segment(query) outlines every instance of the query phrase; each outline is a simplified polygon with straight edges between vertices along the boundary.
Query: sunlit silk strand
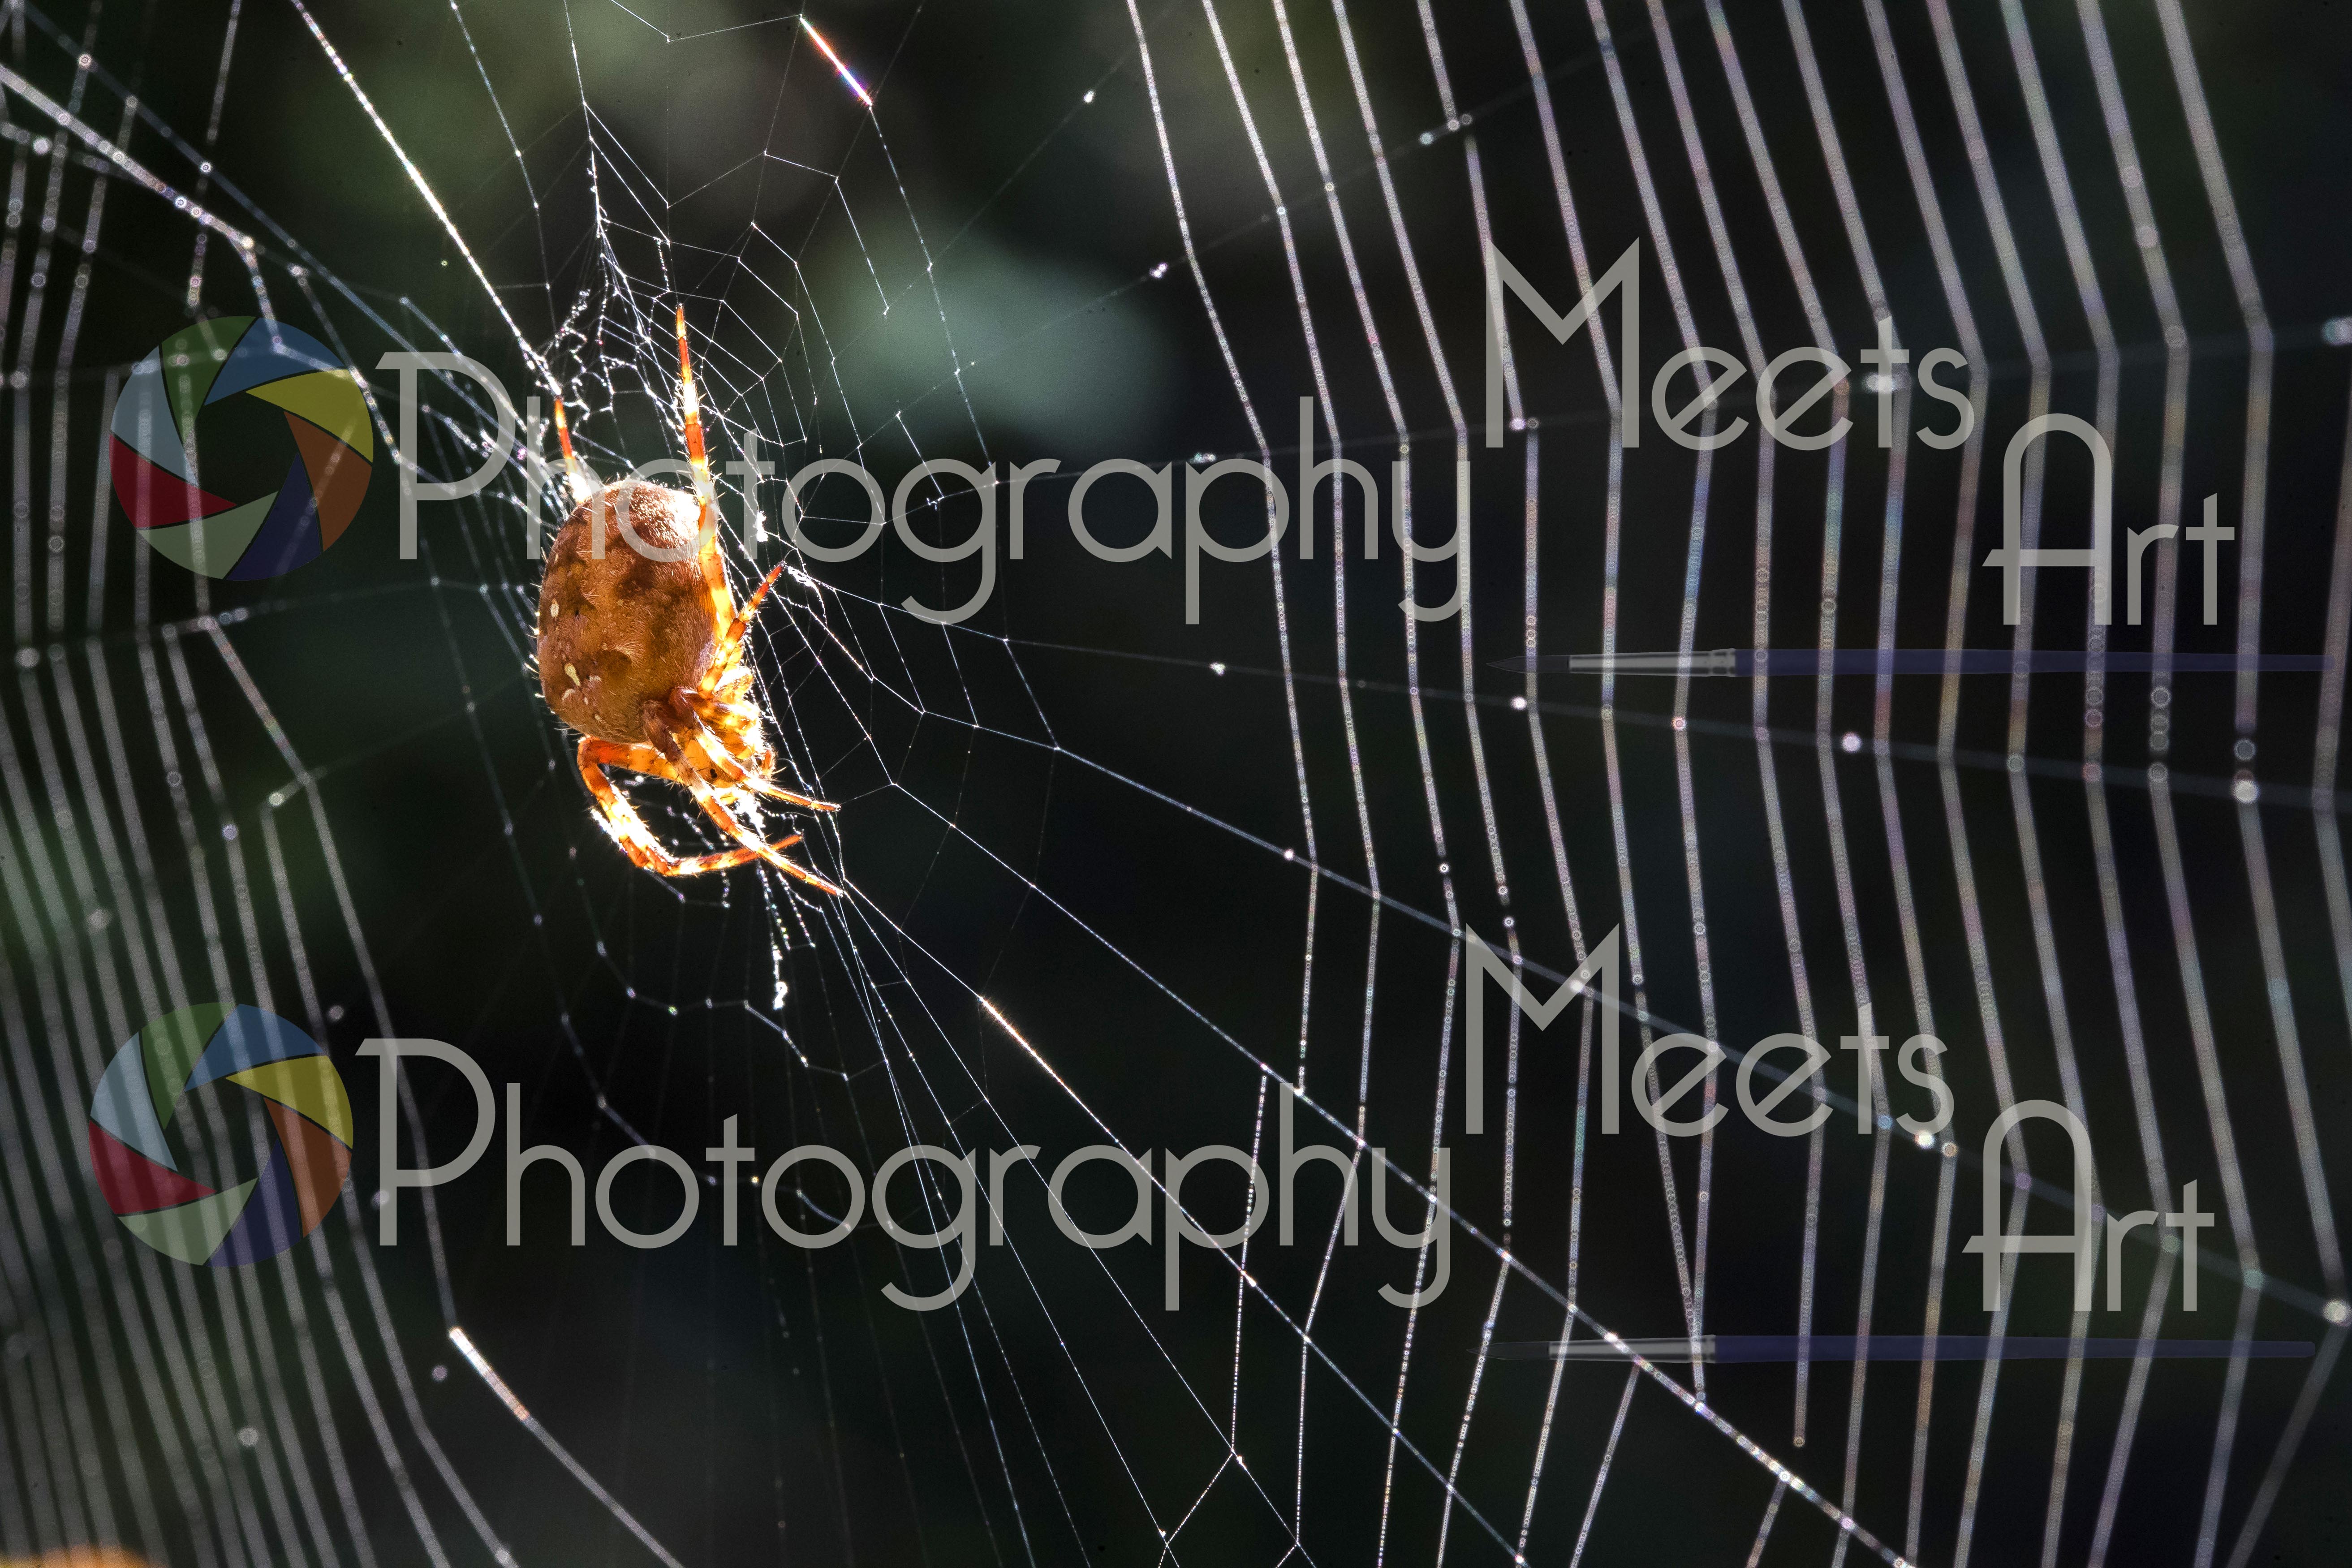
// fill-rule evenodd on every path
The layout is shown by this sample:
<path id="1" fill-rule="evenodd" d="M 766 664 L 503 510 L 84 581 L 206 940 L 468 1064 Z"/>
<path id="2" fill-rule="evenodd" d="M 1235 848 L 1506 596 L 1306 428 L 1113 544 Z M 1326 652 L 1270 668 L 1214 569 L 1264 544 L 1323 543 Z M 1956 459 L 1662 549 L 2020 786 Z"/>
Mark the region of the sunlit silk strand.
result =
<path id="1" fill-rule="evenodd" d="M 1491 668 L 1518 673 L 1740 678 L 1867 674 L 2001 675 L 2085 673 L 2096 664 L 2116 673 L 2145 673 L 2160 668 L 2176 672 L 2325 672 L 2336 668 L 2333 657 L 2322 654 L 2264 655 L 2109 652 L 2095 655 L 2083 650 L 2032 650 L 2022 653 L 2004 648 L 1732 648 L 1686 654 L 1671 652 L 1522 656 L 1492 662 Z"/>
<path id="2" fill-rule="evenodd" d="M 805 33 L 834 67 L 839 76 L 863 105 L 870 110 L 875 106 L 872 96 L 806 16 L 799 18 Z"/>

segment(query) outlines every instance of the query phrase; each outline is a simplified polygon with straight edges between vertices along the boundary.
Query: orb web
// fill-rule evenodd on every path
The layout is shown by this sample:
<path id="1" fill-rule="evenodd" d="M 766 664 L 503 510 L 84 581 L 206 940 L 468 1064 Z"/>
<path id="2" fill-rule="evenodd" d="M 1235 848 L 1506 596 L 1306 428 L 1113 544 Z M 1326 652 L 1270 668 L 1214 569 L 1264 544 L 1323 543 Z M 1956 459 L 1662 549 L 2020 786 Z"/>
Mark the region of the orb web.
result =
<path id="1" fill-rule="evenodd" d="M 136 100 L 127 43 L 12 6 L 5 353 L 12 367 L 15 668 L 0 758 L 13 844 L 1 1549 L 115 1542 L 203 1563 L 527 1560 L 587 1542 L 613 1560 L 1600 1559 L 1660 1542 L 1751 1563 L 1823 1552 L 2248 1561 L 2339 1456 L 2311 1442 L 2347 1327 L 2324 1107 L 2339 1104 L 2352 941 L 2336 793 L 2343 661 L 2352 626 L 2352 462 L 2339 412 L 2321 466 L 2273 437 L 2287 395 L 2340 408 L 2343 368 L 2303 324 L 2274 326 L 2183 12 L 1518 1 L 1440 11 L 1127 4 L 1032 105 L 1034 149 L 961 207 L 894 145 L 892 60 L 933 23 L 860 26 L 870 59 L 816 17 L 682 26 L 615 5 L 549 7 L 533 53 L 505 52 L 464 6 L 439 28 L 483 132 L 471 164 L 443 168 L 404 141 L 331 17 L 295 5 L 352 135 L 377 139 L 406 180 L 400 206 L 476 282 L 458 321 L 338 272 L 333 238 L 246 199 L 235 168 L 213 168 L 241 72 L 232 6 L 202 127 L 172 125 Z M 1421 1307 L 1428 1252 L 1350 1246 L 1314 1199 L 1290 1246 L 1195 1250 L 1163 1310 L 1146 1249 L 1082 1252 L 1045 1221 L 1045 1174 L 1016 1162 L 973 1284 L 939 1313 L 907 1314 L 878 1289 L 948 1284 L 956 1258 L 862 1234 L 848 1248 L 788 1248 L 748 1213 L 733 1253 L 699 1232 L 676 1256 L 502 1247 L 497 1203 L 470 1187 L 402 1198 L 404 1244 L 376 1247 L 362 1181 L 337 1215 L 274 1263 L 205 1278 L 122 1247 L 77 1160 L 79 1106 L 139 1021 L 201 997 L 236 997 L 303 1022 L 349 1068 L 359 1039 L 416 1033 L 418 1015 L 524 1086 L 520 1136 L 602 1159 L 739 1117 L 763 1150 L 1229 1145 L 1270 1162 L 1295 1097 L 1401 1223 L 1448 1227 L 1446 1290 Z M 1220 402 L 1202 423 L 1227 455 L 1297 458 L 1297 399 L 1318 453 L 1393 473 L 1400 530 L 1476 519 L 1457 616 L 1408 620 L 1395 598 L 1434 604 L 1449 585 L 1401 536 L 1377 563 L 1360 504 L 1300 504 L 1312 557 L 1222 570 L 1214 637 L 1176 635 L 1173 568 L 1148 580 L 1169 635 L 1078 640 L 1085 617 L 1017 594 L 959 626 L 921 614 L 971 591 L 883 542 L 837 571 L 781 535 L 776 488 L 729 463 L 1020 460 L 972 386 L 1053 314 L 1005 328 L 952 305 L 961 247 L 1073 145 L 1123 159 L 1155 197 L 1150 260 L 1082 307 L 1172 290 Z M 76 360 L 110 205 L 161 200 L 191 256 L 190 301 L 285 318 L 357 362 L 377 347 L 472 353 L 511 378 L 528 452 L 478 496 L 429 512 L 404 577 L 433 660 L 429 696 L 362 742 L 325 718 L 272 628 L 331 636 L 340 596 L 180 581 L 110 520 L 104 469 L 72 462 L 127 368 Z M 845 805 L 795 821 L 850 896 L 814 895 L 767 870 L 666 884 L 632 870 L 597 829 L 531 669 L 535 542 L 569 505 L 543 422 L 561 395 L 581 453 L 601 475 L 682 453 L 671 312 L 683 304 L 740 590 L 780 559 L 788 572 L 752 638 L 781 780 Z M 1816 1360 L 1741 1381 L 1696 1357 L 1533 1367 L 1491 1356 L 1498 1341 L 1957 1331 L 1982 1315 L 1953 1253 L 1975 1229 L 1979 1142 L 1998 1112 L 2053 1098 L 2093 1130 L 2095 1192 L 2008 1148 L 2010 1225 L 2170 1207 L 2200 1174 L 2219 1221 L 2203 1311 L 2137 1232 L 2122 1322 L 2158 1333 L 2311 1337 L 2307 1368 Z M 1881 317 L 1918 353 L 1947 341 L 1969 365 L 1974 431 L 1954 452 L 1869 442 L 1873 392 L 1841 387 L 1854 435 L 1827 453 L 1627 450 L 1619 339 L 1556 350 L 1496 318 L 1511 433 L 1497 453 L 1478 427 L 1487 246 L 1552 282 L 1557 304 L 1635 241 L 1680 348 L 1731 342 L 1749 364 L 1863 342 Z M 1595 1126 L 1595 1001 L 1543 1031 L 1512 1015 L 1483 1134 L 1462 1132 L 1463 994 L 1474 933 L 1545 991 L 1621 939 L 1633 1050 L 1690 1031 L 1744 1056 L 1750 1041 L 1935 1035 L 1959 1110 L 1941 1138 L 1894 1129 L 1888 1084 L 1859 1109 L 1833 1068 L 1801 1140 L 1767 1141 L 1735 1116 L 1696 1140 Z M 2117 452 L 2119 481 L 2164 521 L 2217 492 L 2236 514 L 2218 631 L 2195 620 L 2195 557 L 2172 538 L 2151 550 L 2147 630 L 2094 626 L 2071 574 L 2032 573 L 2015 628 L 2000 624 L 1978 565 L 1997 523 L 1993 446 L 2015 423 L 2063 409 Z M 434 997 L 348 864 L 372 832 L 362 773 L 436 757 L 465 901 L 516 953 L 481 996 Z M 2082 682 L 1834 676 L 1738 683 L 1602 675 L 1591 689 L 1486 669 L 1504 649 L 1767 648 L 2084 639 Z M 767 113 L 648 132 L 601 71 L 619 26 L 656 70 L 773 49 Z M 420 433 L 420 465 L 456 475 L 500 451 L 481 388 L 443 378 Z M 2334 656 L 2321 679 L 2170 670 L 2183 649 L 2304 637 Z M 412 1165 L 454 1150 L 462 1093 L 404 1079 L 399 1133 Z M 1142 915 L 1153 877 L 1236 889 L 1200 943 Z M 2274 473 L 2326 470 L 2334 531 L 2266 524 Z M 1139 741 L 1135 711 L 1247 741 L 1208 765 Z M 708 835 L 682 795 L 625 786 L 673 844 Z M 2037 454 L 2025 465 L 2023 528 L 2074 496 Z M 517 123 L 521 73 L 570 79 L 543 121 Z M 1037 485 L 1037 555 L 1074 472 Z M 2147 677 L 2096 664 L 2111 641 L 2157 655 Z M 2032 1296 L 2036 1332 L 2098 1326 Z M 912 1201 L 937 1224 L 954 1194 L 926 1172 Z M 895 384 L 861 368 L 884 355 L 921 367 Z"/>

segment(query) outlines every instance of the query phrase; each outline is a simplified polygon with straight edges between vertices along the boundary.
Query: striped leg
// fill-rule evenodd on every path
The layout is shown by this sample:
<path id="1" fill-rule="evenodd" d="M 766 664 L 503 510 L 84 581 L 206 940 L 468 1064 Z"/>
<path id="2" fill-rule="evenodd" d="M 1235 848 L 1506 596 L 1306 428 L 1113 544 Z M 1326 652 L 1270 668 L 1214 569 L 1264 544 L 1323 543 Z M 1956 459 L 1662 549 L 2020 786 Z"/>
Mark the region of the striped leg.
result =
<path id="1" fill-rule="evenodd" d="M 614 787 L 603 770 L 605 765 L 620 766 L 634 772 L 683 782 L 670 765 L 649 746 L 631 746 L 583 736 L 579 748 L 579 766 L 604 826 L 631 861 L 641 868 L 671 878 L 726 869 L 765 857 L 766 846 L 682 858 L 671 856 L 660 844 L 625 797 Z"/>
<path id="2" fill-rule="evenodd" d="M 647 703 L 644 713 L 651 748 L 667 765 L 662 773 L 684 784 L 708 816 L 730 837 L 787 874 L 826 892 L 838 895 L 842 889 L 782 857 L 782 845 L 800 841 L 797 835 L 774 846 L 764 843 L 738 819 L 693 754 L 708 756 L 719 752 L 721 744 L 691 712 L 665 708 L 661 703 Z"/>
<path id="3" fill-rule="evenodd" d="M 753 754 L 742 738 L 759 720 L 756 710 L 741 704 L 728 703 L 706 694 L 681 688 L 673 693 L 674 700 L 701 721 L 700 745 L 717 771 L 733 784 L 800 808 L 819 811 L 837 811 L 837 805 L 803 795 L 774 784 L 768 775 L 773 765 L 773 753 L 764 748 Z"/>

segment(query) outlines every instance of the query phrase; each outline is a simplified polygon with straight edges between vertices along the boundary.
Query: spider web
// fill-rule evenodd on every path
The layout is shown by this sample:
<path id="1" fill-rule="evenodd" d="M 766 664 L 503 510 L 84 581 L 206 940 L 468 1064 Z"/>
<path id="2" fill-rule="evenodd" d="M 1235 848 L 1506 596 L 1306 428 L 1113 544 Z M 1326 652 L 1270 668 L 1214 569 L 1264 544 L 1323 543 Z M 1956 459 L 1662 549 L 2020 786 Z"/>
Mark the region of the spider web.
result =
<path id="1" fill-rule="evenodd" d="M 794 18 L 579 4 L 402 21 L 444 73 L 411 102 L 372 23 L 235 5 L 177 123 L 137 92 L 128 7 L 75 22 L 10 10 L 5 300 L 16 668 L 0 756 L 8 905 L 0 1542 L 8 1554 L 119 1541 L 165 1562 L 2164 1560 L 2240 1568 L 2261 1547 L 2316 1552 L 2342 1423 L 2321 1408 L 2347 1331 L 2326 1157 L 2338 1152 L 2352 942 L 2335 781 L 2352 630 L 2352 443 L 2315 321 L 2274 325 L 2189 23 L 2175 3 L 1730 6 L 1271 4 L 1075 12 L 1058 49 L 1017 64 L 1023 151 L 959 190 L 908 148 L 940 135 L 953 78 L 926 46 L 982 30 L 930 12 L 814 18 L 871 93 L 869 110 Z M 112 287 L 106 234 L 157 222 L 190 260 L 189 303 L 274 310 L 364 367 L 387 347 L 457 349 L 492 363 L 518 397 L 560 394 L 599 473 L 679 452 L 670 311 L 688 310 L 716 462 L 851 458 L 886 477 L 933 455 L 1018 462 L 1112 392 L 1103 376 L 1039 415 L 1004 389 L 1125 354 L 1187 388 L 1153 461 L 1297 457 L 1297 399 L 1318 451 L 1408 479 L 1401 511 L 1424 542 L 1471 463 L 1467 607 L 1427 624 L 1452 570 L 1364 540 L 1360 506 L 1318 501 L 1317 556 L 1212 568 L 1199 628 L 1181 623 L 1175 566 L 1079 562 L 1057 536 L 1075 459 L 1034 487 L 1029 554 L 977 617 L 944 627 L 904 607 L 972 591 L 887 538 L 856 563 L 817 562 L 740 528 L 749 507 L 725 480 L 730 573 L 792 563 L 753 637 L 782 779 L 843 805 L 793 850 L 853 889 L 839 900 L 763 870 L 666 884 L 632 870 L 595 828 L 565 739 L 531 689 L 537 536 L 565 504 L 520 464 L 473 500 L 427 510 L 417 560 L 209 585 L 155 566 L 110 516 L 100 437 L 128 363 L 92 365 L 77 349 Z M 402 1247 L 375 1246 L 363 1159 L 337 1216 L 274 1262 L 196 1273 L 127 1246 L 95 1199 L 76 1149 L 96 1076 L 141 1021 L 206 997 L 301 1021 L 346 1068 L 371 1036 L 442 1037 L 522 1087 L 519 1134 L 592 1164 L 650 1141 L 688 1153 L 738 1117 L 761 1158 L 824 1141 L 871 1171 L 900 1146 L 1044 1150 L 1014 1167 L 970 1290 L 935 1314 L 879 1300 L 943 1287 L 958 1262 L 897 1244 L 787 1247 L 745 1215 L 741 1245 L 716 1242 L 714 1205 L 677 1247 L 566 1247 L 542 1171 L 524 1208 L 530 1240 L 504 1247 L 494 1170 L 403 1200 Z M 1850 440 L 1797 452 L 1627 449 L 1599 336 L 1558 349 L 1502 321 L 1511 437 L 1490 453 L 1475 433 L 1486 245 L 1544 281 L 1556 304 L 1640 239 L 1653 341 L 1853 350 L 1891 314 L 1914 358 L 1954 343 L 1970 370 L 1974 433 L 1948 453 L 1871 443 L 1872 397 L 1836 394 Z M 1465 932 L 1547 991 L 1614 929 L 1633 1044 L 1934 1033 L 1959 1112 L 1943 1139 L 1911 1139 L 1884 1091 L 1854 1131 L 1853 1079 L 1830 1069 L 1828 1123 L 1769 1140 L 1736 1114 L 1695 1141 L 1593 1122 L 1596 1020 L 1589 1000 L 1541 1035 L 1512 1016 L 1487 1132 L 1460 1131 Z M 1185 1253 L 1181 1309 L 1163 1310 L 1162 1252 L 1080 1251 L 1045 1218 L 1044 1169 L 1078 1145 L 1231 1146 L 1272 1164 L 1284 1086 L 1399 1223 L 1450 1226 L 1446 1289 L 1399 1310 L 1377 1292 L 1424 1289 L 1432 1261 L 1370 1236 L 1342 1245 L 1330 1184 L 1303 1177 L 1297 1240 Z M 2091 626 L 2077 578 L 2031 578 L 2013 632 L 1978 569 L 2008 432 L 2051 410 L 2086 416 L 2118 455 L 2118 517 L 2183 521 L 2218 492 L 2239 531 L 2219 626 L 2199 624 L 2197 556 L 2151 550 L 2149 626 Z M 2328 676 L 1601 680 L 1595 691 L 1483 669 L 1502 653 L 1679 646 L 2322 648 Z M 1979 1311 L 1972 1268 L 1978 1148 L 2000 1110 L 2055 1099 L 2091 1128 L 2096 1194 L 2072 1194 L 2062 1145 L 2006 1149 L 2011 1227 L 2177 1205 L 2200 1178 L 2218 1218 L 2200 1312 L 2148 1247 L 2126 1247 L 2130 1311 L 2072 1315 L 2053 1263 L 2016 1271 L 2011 1308 Z M 1964 1331 L 2315 1338 L 2309 1364 L 1845 1363 L 1801 1359 L 1790 1375 L 1691 1361 L 1608 1367 L 1492 1359 L 1528 1338 Z M 214 162 L 237 86 L 260 68 L 315 75 L 341 135 L 380 150 L 432 275 L 385 285 Z M 1058 294 L 1012 283 L 996 226 L 1043 195 L 1106 203 L 1097 264 L 1128 270 Z M 463 379 L 434 387 L 418 461 L 455 476 L 478 465 L 492 411 Z M 418 1068 L 402 1087 L 411 1165 L 450 1158 L 467 1096 Z M 2038 452 L 2024 472 L 2026 541 L 2073 542 L 2083 477 Z M 674 845 L 708 837 L 698 813 L 657 784 L 627 787 Z M 1244 1192 L 1204 1170 L 1185 1205 L 1205 1229 L 1239 1215 Z M 934 1226 L 955 1205 L 932 1175 L 901 1180 Z M 625 1178 L 624 1216 L 656 1226 L 664 1194 Z M 809 503 L 828 540 L 860 515 L 821 488 Z M 839 1194 L 813 1176 L 789 1198 L 822 1225 Z M 955 496 L 928 497 L 951 542 L 970 525 Z"/>

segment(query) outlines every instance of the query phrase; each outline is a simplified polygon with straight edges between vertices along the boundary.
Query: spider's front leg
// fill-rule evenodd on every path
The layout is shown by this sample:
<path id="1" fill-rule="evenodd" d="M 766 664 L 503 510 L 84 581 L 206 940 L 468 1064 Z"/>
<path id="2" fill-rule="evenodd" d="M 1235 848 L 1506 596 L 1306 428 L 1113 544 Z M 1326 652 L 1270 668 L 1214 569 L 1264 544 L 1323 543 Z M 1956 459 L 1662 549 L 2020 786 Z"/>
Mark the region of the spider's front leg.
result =
<path id="1" fill-rule="evenodd" d="M 723 636 L 740 626 L 742 618 L 736 612 L 719 548 L 719 520 L 715 487 L 710 475 L 682 302 L 676 309 L 676 330 L 680 365 L 679 408 L 698 509 L 698 563 L 709 593 L 712 626 L 722 634 L 721 658 L 731 653 L 732 646 Z"/>

